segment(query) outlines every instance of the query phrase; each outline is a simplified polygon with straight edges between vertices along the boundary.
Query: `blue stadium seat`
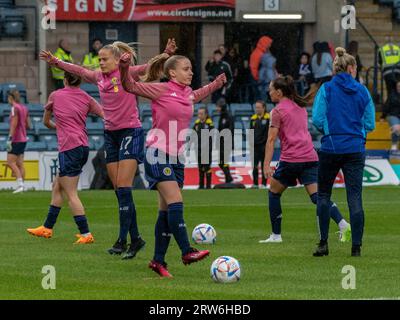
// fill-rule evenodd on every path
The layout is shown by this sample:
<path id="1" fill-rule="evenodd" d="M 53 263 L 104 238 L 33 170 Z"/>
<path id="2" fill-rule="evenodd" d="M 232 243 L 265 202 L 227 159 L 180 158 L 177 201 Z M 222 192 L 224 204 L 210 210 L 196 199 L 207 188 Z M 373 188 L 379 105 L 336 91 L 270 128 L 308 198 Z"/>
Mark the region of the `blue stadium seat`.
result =
<path id="1" fill-rule="evenodd" d="M 0 138 L 0 151 L 6 151 L 6 144 L 8 139 L 8 135 L 1 135 Z"/>
<path id="2" fill-rule="evenodd" d="M 34 132 L 37 136 L 46 135 L 51 135 L 55 133 L 55 131 L 48 128 L 41 122 L 35 122 L 34 125 Z"/>
<path id="3" fill-rule="evenodd" d="M 211 116 L 213 123 L 214 123 L 214 127 L 217 128 L 218 128 L 219 118 L 220 120 L 220 116 L 219 114 L 215 114 Z"/>
<path id="4" fill-rule="evenodd" d="M 89 95 L 99 101 L 100 97 L 99 91 L 97 85 L 90 83 L 82 83 L 80 87 L 83 91 L 87 92 Z"/>
<path id="5" fill-rule="evenodd" d="M 0 103 L 0 117 L 3 117 L 9 114 L 10 110 L 10 107 L 8 103 Z M 1 92 L 0 94 L 0 101 L 1 99 Z"/>
<path id="6" fill-rule="evenodd" d="M 40 142 L 31 142 L 27 143 L 26 147 L 26 151 L 47 151 L 47 146 L 45 142 L 38 141 Z"/>
<path id="7" fill-rule="evenodd" d="M 0 21 L 2 21 L 1 28 L 1 33 L 2 37 L 13 38 L 19 38 L 23 40 L 25 37 L 27 28 L 26 19 L 25 15 L 21 14 L 17 9 L 11 8 L 4 8 L 0 7 Z"/>
<path id="8" fill-rule="evenodd" d="M 140 103 L 138 107 L 139 109 L 140 119 L 144 119 L 144 117 L 149 116 L 151 116 L 151 108 L 149 103 Z"/>
<path id="9" fill-rule="evenodd" d="M 275 106 L 274 104 L 270 103 L 268 104 L 267 105 L 267 112 L 270 113 Z"/>
<path id="10" fill-rule="evenodd" d="M 102 135 L 104 132 L 104 126 L 102 122 L 95 122 L 93 123 L 87 123 L 87 125 L 86 125 L 89 135 Z"/>
<path id="11" fill-rule="evenodd" d="M 0 135 L 7 135 L 8 137 L 9 131 L 9 123 L 0 123 Z"/>
<path id="12" fill-rule="evenodd" d="M 207 106 L 208 111 L 211 117 L 215 112 L 216 110 L 216 104 L 212 103 L 208 103 Z"/>
<path id="13" fill-rule="evenodd" d="M 242 121 L 240 120 L 235 120 L 234 125 L 234 129 L 244 129 L 244 126 Z"/>
<path id="14" fill-rule="evenodd" d="M 21 100 L 22 103 L 27 103 L 27 96 L 26 89 L 24 85 L 19 83 L 4 83 L 2 84 L 1 85 L 1 90 L 0 88 L 1 93 L 0 102 L 7 103 L 8 103 L 8 92 L 12 90 L 17 90 L 20 92 Z"/>
<path id="15" fill-rule="evenodd" d="M 152 123 L 150 118 L 145 118 L 146 120 L 142 122 L 142 127 L 144 131 L 147 131 L 151 129 L 152 127 Z"/>
<path id="16" fill-rule="evenodd" d="M 49 134 L 44 134 L 39 136 L 39 141 L 45 142 L 47 144 L 51 142 L 57 142 L 57 138 L 54 131 L 54 134 L 50 134 L 51 132 L 47 133 Z"/>
<path id="17" fill-rule="evenodd" d="M 254 112 L 254 110 L 251 104 L 247 103 L 243 103 L 239 104 L 237 103 L 233 103 L 229 105 L 230 109 L 230 110 L 232 114 L 232 115 L 236 115 L 237 112 L 250 113 L 250 114 Z"/>
<path id="18" fill-rule="evenodd" d="M 50 151 L 58 151 L 58 145 L 57 141 L 50 141 L 52 142 L 48 142 L 46 143 L 47 147 L 47 150 Z"/>
<path id="19" fill-rule="evenodd" d="M 90 149 L 94 150 L 98 150 L 103 146 L 104 142 L 104 136 L 102 135 L 90 135 L 89 138 L 89 145 Z"/>

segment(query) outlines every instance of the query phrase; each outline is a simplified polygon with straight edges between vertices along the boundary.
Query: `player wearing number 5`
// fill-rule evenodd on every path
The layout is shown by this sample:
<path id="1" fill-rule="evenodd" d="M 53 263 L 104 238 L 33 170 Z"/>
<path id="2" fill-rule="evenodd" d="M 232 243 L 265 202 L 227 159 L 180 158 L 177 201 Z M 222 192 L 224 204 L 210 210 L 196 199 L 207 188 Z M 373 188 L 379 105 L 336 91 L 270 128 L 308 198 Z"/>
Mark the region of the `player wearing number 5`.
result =
<path id="1" fill-rule="evenodd" d="M 63 62 L 55 58 L 48 52 L 42 52 L 40 56 L 51 65 L 80 76 L 84 81 L 98 85 L 105 116 L 105 156 L 107 164 L 107 172 L 114 186 L 116 196 L 118 200 L 119 220 L 120 225 L 118 238 L 114 245 L 107 251 L 111 254 L 121 254 L 127 251 L 123 258 L 130 259 L 136 256 L 137 252 L 143 248 L 145 244 L 139 233 L 136 215 L 136 210 L 132 194 L 132 184 L 138 165 L 143 162 L 144 134 L 139 117 L 137 105 L 137 100 L 135 96 L 124 91 L 121 84 L 118 62 L 122 53 L 129 52 L 132 57 L 131 65 L 129 71 L 132 77 L 137 81 L 146 75 L 146 70 L 153 65 L 162 64 L 176 49 L 175 40 L 169 39 L 165 52 L 155 57 L 146 65 L 133 66 L 133 59 L 136 55 L 134 50 L 127 43 L 119 42 L 104 46 L 99 52 L 100 70 L 96 71 L 88 70 L 80 66 Z M 130 248 L 127 248 L 127 238 L 129 232 L 131 240 Z M 149 81 L 154 81 L 150 72 L 144 80 Z"/>

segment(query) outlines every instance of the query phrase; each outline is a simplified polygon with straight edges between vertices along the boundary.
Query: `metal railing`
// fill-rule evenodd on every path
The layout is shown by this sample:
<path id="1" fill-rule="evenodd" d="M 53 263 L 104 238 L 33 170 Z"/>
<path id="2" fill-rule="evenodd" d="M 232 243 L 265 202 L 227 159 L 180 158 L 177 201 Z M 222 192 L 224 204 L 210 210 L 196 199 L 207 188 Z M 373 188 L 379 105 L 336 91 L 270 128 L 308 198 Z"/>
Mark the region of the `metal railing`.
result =
<path id="1" fill-rule="evenodd" d="M 368 69 L 366 76 L 366 80 L 368 83 L 369 79 L 369 73 L 370 69 L 373 70 L 373 88 L 372 93 L 375 103 L 382 103 L 382 99 L 383 87 L 381 84 L 381 94 L 378 93 L 378 76 L 379 72 L 382 72 L 378 61 L 379 50 L 380 46 L 359 18 L 355 18 L 357 22 L 363 30 L 374 45 L 374 66 Z M 382 78 L 381 76 L 381 81 L 383 81 Z"/>

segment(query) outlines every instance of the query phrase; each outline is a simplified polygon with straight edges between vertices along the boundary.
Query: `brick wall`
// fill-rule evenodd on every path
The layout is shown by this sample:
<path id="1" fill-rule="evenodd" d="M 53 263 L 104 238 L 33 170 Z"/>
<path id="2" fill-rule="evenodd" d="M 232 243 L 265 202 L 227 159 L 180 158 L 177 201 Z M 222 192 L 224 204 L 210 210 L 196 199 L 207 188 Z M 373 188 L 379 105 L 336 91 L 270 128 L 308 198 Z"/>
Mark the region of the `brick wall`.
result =
<path id="1" fill-rule="evenodd" d="M 87 54 L 89 46 L 89 25 L 85 22 L 81 23 L 73 22 L 58 22 L 55 30 L 50 30 L 46 32 L 46 49 L 54 53 L 57 49 L 59 41 L 65 38 L 69 39 L 70 44 L 72 52 L 72 56 L 75 64 L 81 64 L 82 61 L 85 54 Z M 50 69 L 48 69 L 48 76 L 47 80 L 48 86 L 48 94 L 55 89 L 52 81 Z"/>

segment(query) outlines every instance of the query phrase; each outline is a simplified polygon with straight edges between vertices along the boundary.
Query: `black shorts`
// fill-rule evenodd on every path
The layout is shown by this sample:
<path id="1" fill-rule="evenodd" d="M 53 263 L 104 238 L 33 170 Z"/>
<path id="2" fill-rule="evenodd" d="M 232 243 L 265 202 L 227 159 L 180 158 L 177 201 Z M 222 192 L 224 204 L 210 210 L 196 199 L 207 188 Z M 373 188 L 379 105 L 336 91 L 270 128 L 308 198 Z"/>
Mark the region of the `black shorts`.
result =
<path id="1" fill-rule="evenodd" d="M 59 176 L 61 177 L 65 176 L 72 177 L 78 176 L 81 174 L 83 166 L 85 165 L 88 159 L 89 153 L 89 147 L 84 146 L 80 146 L 73 149 L 62 152 L 60 152 L 58 156 L 59 160 Z"/>
<path id="2" fill-rule="evenodd" d="M 24 154 L 26 146 L 26 142 L 15 142 L 17 143 L 12 143 L 12 150 L 9 152 L 7 153 L 13 154 L 18 156 Z"/>
<path id="3" fill-rule="evenodd" d="M 317 183 L 318 179 L 318 161 L 312 162 L 292 163 L 280 161 L 273 176 L 273 178 L 279 182 L 286 187 L 297 186 L 297 180 L 303 185 L 308 185 L 312 184 Z"/>

